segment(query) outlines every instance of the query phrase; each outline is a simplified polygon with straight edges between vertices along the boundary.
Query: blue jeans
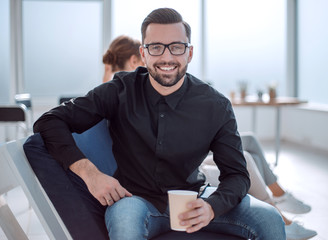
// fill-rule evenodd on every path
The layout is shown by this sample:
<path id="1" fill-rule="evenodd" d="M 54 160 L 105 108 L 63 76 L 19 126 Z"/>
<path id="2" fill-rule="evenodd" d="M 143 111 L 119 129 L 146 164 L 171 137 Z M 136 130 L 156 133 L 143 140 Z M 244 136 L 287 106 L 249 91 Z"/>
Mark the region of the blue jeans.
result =
<path id="1" fill-rule="evenodd" d="M 220 216 L 215 217 L 208 225 L 201 230 L 213 232 L 225 233 L 242 237 L 249 239 L 268 240 L 286 240 L 284 223 L 280 215 L 276 209 L 270 205 L 247 195 L 237 206 L 228 212 Z M 109 234 L 110 240 L 135 240 L 148 239 L 170 230 L 169 215 L 168 208 L 164 213 L 160 213 L 151 203 L 142 198 L 137 196 L 123 198 L 113 205 L 107 208 L 105 215 L 105 221 Z"/>

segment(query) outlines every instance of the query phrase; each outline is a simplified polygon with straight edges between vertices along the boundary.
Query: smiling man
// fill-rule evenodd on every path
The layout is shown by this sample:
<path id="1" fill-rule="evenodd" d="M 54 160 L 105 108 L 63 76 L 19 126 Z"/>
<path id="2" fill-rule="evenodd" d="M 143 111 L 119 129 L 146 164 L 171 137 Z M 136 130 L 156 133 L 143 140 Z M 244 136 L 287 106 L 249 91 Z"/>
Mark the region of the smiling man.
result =
<path id="1" fill-rule="evenodd" d="M 188 64 L 191 61 L 193 53 L 193 47 L 190 46 L 188 38 L 185 33 L 185 28 L 182 23 L 164 24 L 157 24 L 153 23 L 148 26 L 144 33 L 143 45 L 140 49 L 141 55 L 147 67 L 151 84 L 160 94 L 167 95 L 179 89 L 183 83 L 183 79 L 186 73 Z M 145 52 L 146 48 L 149 52 Z"/>
<path id="2" fill-rule="evenodd" d="M 229 100 L 202 81 L 187 73 L 187 67 L 193 56 L 190 27 L 175 10 L 167 8 L 153 10 L 145 19 L 142 25 L 142 45 L 139 50 L 146 67 L 139 67 L 135 72 L 122 72 L 115 75 L 113 80 L 90 91 L 86 96 L 77 98 L 46 113 L 36 122 L 34 130 L 40 132 L 50 153 L 68 170 L 79 176 L 87 186 L 88 197 L 95 200 L 91 208 L 101 216 L 105 211 L 105 220 L 110 239 L 148 239 L 170 230 L 167 191 L 175 189 L 199 191 L 206 179 L 199 173 L 198 168 L 208 153 L 212 150 L 214 160 L 221 172 L 219 188 L 206 199 L 199 198 L 188 205 L 189 210 L 180 216 L 181 224 L 191 226 L 186 231 L 190 233 L 200 230 L 233 234 L 250 239 L 265 239 L 276 240 L 285 239 L 284 225 L 280 215 L 274 208 L 247 195 L 250 183 L 235 117 Z M 113 151 L 118 167 L 113 177 L 105 175 L 90 162 L 76 146 L 70 132 L 83 132 L 105 118 L 110 121 L 109 130 L 113 139 Z"/>

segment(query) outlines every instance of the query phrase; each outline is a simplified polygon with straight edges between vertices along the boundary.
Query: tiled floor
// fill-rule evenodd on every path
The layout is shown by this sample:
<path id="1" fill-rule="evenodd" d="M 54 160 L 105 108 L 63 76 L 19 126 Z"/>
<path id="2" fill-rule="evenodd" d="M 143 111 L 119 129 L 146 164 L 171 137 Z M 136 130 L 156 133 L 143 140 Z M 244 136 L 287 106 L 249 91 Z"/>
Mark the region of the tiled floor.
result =
<path id="1" fill-rule="evenodd" d="M 327 186 L 328 180 L 328 152 L 319 151 L 288 143 L 282 143 L 281 153 L 278 166 L 274 169 L 279 178 L 278 182 L 300 199 L 312 206 L 312 212 L 302 215 L 294 215 L 285 213 L 287 217 L 303 222 L 305 227 L 316 230 L 319 234 L 312 240 L 328 240 L 328 190 Z M 21 189 L 18 188 L 8 193 L 6 197 L 8 204 L 17 218 L 23 229 L 27 234 L 30 240 L 41 240 L 48 239 L 44 231 L 33 210 L 29 210 L 29 205 Z M 274 162 L 274 157 L 273 144 L 264 142 L 263 145 L 269 162 Z M 0 228 L 0 240 L 7 240 L 7 239 Z"/>
<path id="2" fill-rule="evenodd" d="M 328 181 L 328 152 L 310 149 L 306 147 L 283 142 L 278 164 L 274 171 L 279 177 L 278 182 L 287 189 L 304 202 L 310 204 L 312 207 L 312 211 L 303 215 L 296 215 L 284 213 L 288 218 L 303 222 L 303 226 L 317 231 L 318 235 L 311 239 L 316 240 L 328 240 L 328 206 L 327 202 L 328 198 L 328 189 L 327 185 Z M 269 162 L 274 162 L 274 154 L 272 144 L 263 144 Z"/>

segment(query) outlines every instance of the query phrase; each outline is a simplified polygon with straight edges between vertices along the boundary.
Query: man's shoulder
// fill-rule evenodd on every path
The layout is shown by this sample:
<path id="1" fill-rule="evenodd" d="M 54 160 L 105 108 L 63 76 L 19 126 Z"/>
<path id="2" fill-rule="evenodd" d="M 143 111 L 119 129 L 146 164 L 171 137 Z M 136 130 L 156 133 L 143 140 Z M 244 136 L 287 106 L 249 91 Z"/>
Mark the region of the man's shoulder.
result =
<path id="1" fill-rule="evenodd" d="M 115 73 L 115 74 L 112 81 L 114 84 L 119 86 L 124 87 L 130 86 L 135 84 L 136 82 L 139 83 L 142 81 L 146 81 L 148 77 L 148 70 L 144 67 L 139 67 L 134 71 L 123 71 Z"/>
<path id="2" fill-rule="evenodd" d="M 109 94 L 110 93 L 117 93 L 122 91 L 126 91 L 128 89 L 133 89 L 137 86 L 142 86 L 143 84 L 139 83 L 147 80 L 148 72 L 146 68 L 142 67 L 143 68 L 139 67 L 134 71 L 122 71 L 115 73 L 112 80 L 105 83 L 101 84 L 93 89 L 91 92 L 93 92 L 99 95 L 103 95 L 104 96 Z"/>
<path id="3" fill-rule="evenodd" d="M 187 78 L 189 79 L 191 94 L 203 95 L 203 96 L 208 98 L 216 102 L 225 103 L 225 104 L 230 101 L 221 93 L 216 89 L 213 87 L 208 83 L 203 81 L 192 75 L 188 73 L 187 74 Z"/>
<path id="4" fill-rule="evenodd" d="M 116 73 L 114 78 L 115 80 L 115 77 L 121 79 L 121 80 L 132 79 L 143 78 L 147 76 L 148 75 L 148 71 L 147 68 L 143 67 L 138 67 L 136 70 L 132 71 L 124 71 L 118 72 Z"/>

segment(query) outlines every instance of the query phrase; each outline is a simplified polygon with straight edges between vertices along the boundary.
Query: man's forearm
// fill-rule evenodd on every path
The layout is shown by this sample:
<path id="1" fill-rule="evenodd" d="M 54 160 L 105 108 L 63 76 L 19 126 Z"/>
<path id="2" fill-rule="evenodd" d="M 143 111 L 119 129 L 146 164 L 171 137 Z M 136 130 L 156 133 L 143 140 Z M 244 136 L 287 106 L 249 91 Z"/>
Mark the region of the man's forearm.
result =
<path id="1" fill-rule="evenodd" d="M 95 165 L 88 159 L 86 158 L 84 158 L 80 160 L 75 162 L 69 166 L 69 169 L 84 180 L 84 182 L 86 182 L 90 176 L 91 176 L 100 172 L 99 171 Z"/>
<path id="2" fill-rule="evenodd" d="M 77 161 L 70 165 L 69 169 L 82 178 L 91 194 L 104 206 L 107 205 L 111 205 L 118 201 L 122 198 L 132 196 L 132 194 L 123 187 L 120 184 L 116 179 L 101 172 L 90 160 L 84 158 Z"/>

